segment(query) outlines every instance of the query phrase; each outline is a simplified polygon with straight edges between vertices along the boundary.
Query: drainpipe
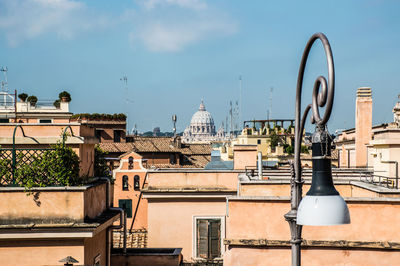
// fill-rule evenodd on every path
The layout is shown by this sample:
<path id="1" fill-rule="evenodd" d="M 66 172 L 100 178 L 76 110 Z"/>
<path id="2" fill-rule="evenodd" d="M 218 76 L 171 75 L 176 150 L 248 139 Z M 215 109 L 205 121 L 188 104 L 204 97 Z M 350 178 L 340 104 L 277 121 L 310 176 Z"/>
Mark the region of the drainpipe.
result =
<path id="1" fill-rule="evenodd" d="M 395 164 L 396 170 L 395 174 L 396 178 L 396 189 L 398 189 L 398 161 L 381 161 L 381 163 L 390 163 Z"/>
<path id="2" fill-rule="evenodd" d="M 258 176 L 260 180 L 262 180 L 263 174 L 262 159 L 262 152 L 258 152 Z"/>
<path id="3" fill-rule="evenodd" d="M 347 167 L 350 168 L 350 149 L 348 149 L 347 152 Z"/>
<path id="4" fill-rule="evenodd" d="M 110 261 L 111 255 L 111 250 L 112 242 L 110 246 L 110 232 L 114 229 L 120 229 L 125 225 L 126 219 L 126 213 L 122 208 L 112 207 L 110 205 L 110 179 L 108 178 L 102 177 L 104 178 L 99 178 L 99 180 L 102 180 L 107 182 L 106 191 L 106 207 L 111 210 L 119 211 L 120 213 L 120 221 L 119 225 L 113 225 L 109 226 L 106 230 L 106 243 L 107 247 L 106 252 L 106 258 L 107 264 L 105 265 L 111 265 Z M 126 230 L 124 230 L 124 250 L 126 253 Z M 113 239 L 111 236 L 111 240 Z"/>
<path id="5" fill-rule="evenodd" d="M 127 228 L 126 224 L 127 214 L 128 213 L 124 212 L 124 218 L 123 229 L 124 233 L 123 242 L 123 253 L 125 256 L 127 252 L 126 248 L 127 234 Z"/>
<path id="6" fill-rule="evenodd" d="M 120 212 L 120 221 L 119 225 L 112 225 L 107 228 L 106 237 L 107 248 L 106 257 L 107 265 L 111 265 L 110 261 L 111 255 L 111 248 L 113 244 L 113 242 L 110 243 L 110 241 L 109 236 L 113 229 L 121 229 L 125 225 L 124 220 L 127 220 L 123 218 L 126 217 L 126 213 L 122 208 L 111 207 L 108 209 L 113 210 L 115 210 Z M 126 230 L 124 230 L 124 250 L 126 253 Z M 112 235 L 111 238 L 111 242 L 113 238 L 113 236 Z"/>

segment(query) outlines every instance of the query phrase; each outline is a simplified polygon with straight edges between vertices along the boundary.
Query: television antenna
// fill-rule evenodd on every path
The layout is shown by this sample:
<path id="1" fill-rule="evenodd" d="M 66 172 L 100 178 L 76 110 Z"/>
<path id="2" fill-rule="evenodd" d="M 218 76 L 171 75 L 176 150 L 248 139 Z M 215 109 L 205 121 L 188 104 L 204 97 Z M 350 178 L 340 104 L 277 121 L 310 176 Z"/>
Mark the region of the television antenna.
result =
<path id="1" fill-rule="evenodd" d="M 121 80 L 124 84 L 125 95 L 124 112 L 127 116 L 126 122 L 126 126 L 129 130 L 128 121 L 129 117 L 128 116 L 128 87 L 127 82 L 128 84 L 128 80 L 127 76 L 122 76 L 124 77 L 120 78 L 120 82 Z"/>
<path id="2" fill-rule="evenodd" d="M 7 74 L 8 68 L 6 67 L 1 67 L 0 71 L 3 72 L 4 78 L 3 82 L 2 80 L 1 83 L 1 91 L 4 92 L 8 92 L 8 83 Z"/>
<path id="3" fill-rule="evenodd" d="M 272 117 L 272 95 L 274 87 L 270 87 L 269 100 L 269 107 L 267 111 L 267 120 L 270 120 L 270 117 Z"/>

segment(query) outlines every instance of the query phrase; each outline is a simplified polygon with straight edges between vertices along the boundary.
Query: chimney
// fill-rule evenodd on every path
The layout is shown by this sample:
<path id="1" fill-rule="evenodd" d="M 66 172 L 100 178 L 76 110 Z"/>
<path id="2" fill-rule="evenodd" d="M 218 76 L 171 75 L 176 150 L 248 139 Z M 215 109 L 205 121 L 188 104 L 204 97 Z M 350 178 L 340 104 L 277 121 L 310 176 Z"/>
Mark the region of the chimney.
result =
<path id="1" fill-rule="evenodd" d="M 243 144 L 235 144 L 233 148 L 233 154 L 234 170 L 242 170 L 246 168 L 246 166 L 255 167 L 257 166 L 257 145 Z"/>
<path id="2" fill-rule="evenodd" d="M 366 145 L 370 142 L 371 138 L 372 124 L 372 93 L 371 88 L 367 87 L 361 87 L 357 90 L 356 107 L 355 134 L 355 161 L 356 167 L 367 167 L 367 149 Z"/>

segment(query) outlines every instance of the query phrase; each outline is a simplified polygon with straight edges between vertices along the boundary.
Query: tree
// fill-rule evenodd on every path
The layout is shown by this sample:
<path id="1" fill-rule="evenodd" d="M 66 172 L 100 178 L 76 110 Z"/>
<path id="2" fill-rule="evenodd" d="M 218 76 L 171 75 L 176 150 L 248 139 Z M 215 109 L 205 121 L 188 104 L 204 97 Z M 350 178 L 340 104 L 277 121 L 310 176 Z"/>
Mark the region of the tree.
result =
<path id="1" fill-rule="evenodd" d="M 99 146 L 100 145 L 96 145 L 95 148 L 94 168 L 94 172 L 96 177 L 104 177 L 111 178 L 111 173 L 110 169 L 107 164 L 105 159 L 105 155 L 109 154 L 108 153 L 102 150 Z"/>

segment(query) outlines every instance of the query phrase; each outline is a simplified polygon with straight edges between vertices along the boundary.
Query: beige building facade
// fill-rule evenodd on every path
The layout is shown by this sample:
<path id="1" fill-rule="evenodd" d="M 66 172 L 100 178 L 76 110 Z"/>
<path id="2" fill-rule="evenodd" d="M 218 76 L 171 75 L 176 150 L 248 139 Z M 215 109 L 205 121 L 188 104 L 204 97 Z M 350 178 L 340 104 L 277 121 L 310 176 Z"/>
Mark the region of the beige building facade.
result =
<path id="1" fill-rule="evenodd" d="M 209 263 L 223 262 L 224 265 L 290 265 L 290 237 L 289 226 L 283 217 L 290 209 L 290 175 L 271 177 L 267 180 L 249 178 L 242 169 L 228 171 L 196 170 L 170 170 L 150 171 L 143 193 L 148 202 L 148 247 L 181 247 L 184 261 L 188 262 Z M 392 222 L 399 218 L 396 213 L 400 207 L 400 190 L 375 185 L 359 181 L 358 177 L 349 177 L 335 173 L 336 188 L 345 199 L 350 209 L 351 225 L 324 227 L 303 226 L 303 240 L 302 260 L 304 265 L 394 265 L 400 258 L 400 235 L 393 231 Z M 247 162 L 254 161 L 256 150 L 253 146 L 254 154 L 246 149 L 234 149 L 239 153 L 233 157 Z M 303 193 L 307 192 L 311 184 L 310 176 L 306 175 Z"/>
<path id="2" fill-rule="evenodd" d="M 24 188 L 6 187 L 0 187 L 0 265 L 63 265 L 60 260 L 70 256 L 84 265 L 109 265 L 110 253 L 109 238 L 113 222 L 120 218 L 120 211 L 111 209 L 111 200 L 109 183 L 102 181 L 78 187 L 57 187 L 35 188 L 28 195 Z"/>

